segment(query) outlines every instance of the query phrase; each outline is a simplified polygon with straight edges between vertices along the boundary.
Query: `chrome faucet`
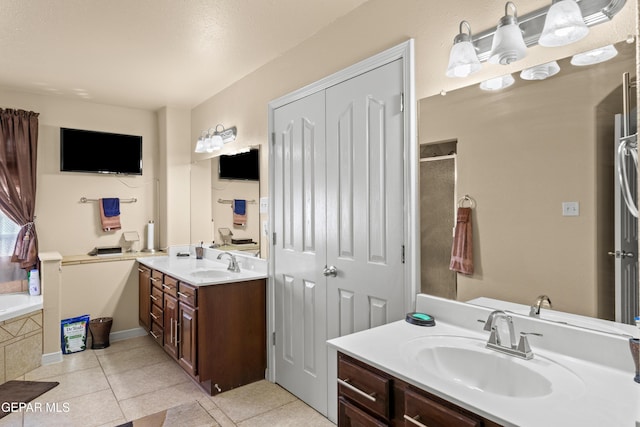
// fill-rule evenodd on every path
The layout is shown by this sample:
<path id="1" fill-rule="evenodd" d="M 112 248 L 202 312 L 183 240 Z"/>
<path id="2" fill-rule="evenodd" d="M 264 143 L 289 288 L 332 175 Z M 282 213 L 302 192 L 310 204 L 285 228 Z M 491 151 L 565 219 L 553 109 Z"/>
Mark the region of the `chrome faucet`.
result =
<path id="1" fill-rule="evenodd" d="M 528 342 L 527 335 L 531 335 L 542 336 L 542 334 L 521 332 L 519 341 L 516 346 L 515 333 L 512 317 L 501 310 L 496 310 L 491 312 L 485 323 L 484 330 L 492 332 L 486 345 L 487 348 L 524 359 L 529 359 L 533 358 L 533 353 Z M 509 345 L 503 345 L 502 340 L 497 325 L 499 319 L 504 319 L 507 323 L 509 334 Z"/>
<path id="2" fill-rule="evenodd" d="M 552 304 L 549 297 L 546 295 L 539 295 L 534 304 L 530 307 L 530 311 L 529 316 L 539 318 L 542 305 L 545 301 L 548 303 L 549 308 L 551 308 Z"/>
<path id="3" fill-rule="evenodd" d="M 218 261 L 222 259 L 223 255 L 228 255 L 230 258 L 229 264 L 227 268 L 227 270 L 234 272 L 240 272 L 240 269 L 235 256 L 232 254 L 228 252 L 221 252 L 217 257 Z"/>

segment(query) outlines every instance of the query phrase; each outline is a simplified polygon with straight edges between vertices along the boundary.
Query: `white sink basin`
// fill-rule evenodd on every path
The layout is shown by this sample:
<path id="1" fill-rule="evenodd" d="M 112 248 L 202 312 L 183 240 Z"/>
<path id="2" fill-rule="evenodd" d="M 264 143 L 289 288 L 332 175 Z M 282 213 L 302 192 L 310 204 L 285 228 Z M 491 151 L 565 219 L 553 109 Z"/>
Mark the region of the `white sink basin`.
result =
<path id="1" fill-rule="evenodd" d="M 409 341 L 404 350 L 411 363 L 446 382 L 480 392 L 512 398 L 534 398 L 547 396 L 557 393 L 563 393 L 573 396 L 580 394 L 584 389 L 584 384 L 578 376 L 566 368 L 546 358 L 536 355 L 530 360 L 524 360 L 485 348 L 485 341 L 471 338 L 455 336 L 430 336 Z"/>

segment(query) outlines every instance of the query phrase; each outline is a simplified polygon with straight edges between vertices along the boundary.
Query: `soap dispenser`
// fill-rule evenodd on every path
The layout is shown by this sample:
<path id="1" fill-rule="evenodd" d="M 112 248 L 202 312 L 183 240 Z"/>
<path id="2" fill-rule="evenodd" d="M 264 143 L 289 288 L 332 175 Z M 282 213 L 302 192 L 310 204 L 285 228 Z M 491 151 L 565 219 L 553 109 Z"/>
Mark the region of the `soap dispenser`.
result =
<path id="1" fill-rule="evenodd" d="M 203 259 L 203 253 L 204 251 L 203 242 L 202 240 L 200 246 L 195 248 L 196 254 L 196 259 Z"/>

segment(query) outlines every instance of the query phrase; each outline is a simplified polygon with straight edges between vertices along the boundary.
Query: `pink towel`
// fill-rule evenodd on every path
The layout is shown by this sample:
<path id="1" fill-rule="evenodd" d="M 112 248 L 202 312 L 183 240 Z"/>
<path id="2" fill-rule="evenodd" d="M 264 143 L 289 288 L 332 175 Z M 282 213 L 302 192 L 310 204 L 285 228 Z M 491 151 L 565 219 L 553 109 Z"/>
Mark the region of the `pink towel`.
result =
<path id="1" fill-rule="evenodd" d="M 100 218 L 102 230 L 106 232 L 113 231 L 121 229 L 120 216 L 121 215 L 117 215 L 109 217 L 105 215 L 103 203 L 102 199 L 98 199 L 98 203 L 100 211 Z"/>
<path id="2" fill-rule="evenodd" d="M 457 213 L 457 218 L 451 254 L 451 259 L 449 269 L 467 275 L 472 275 L 474 270 L 473 259 L 472 229 L 471 218 L 471 208 L 467 207 L 459 207 Z"/>

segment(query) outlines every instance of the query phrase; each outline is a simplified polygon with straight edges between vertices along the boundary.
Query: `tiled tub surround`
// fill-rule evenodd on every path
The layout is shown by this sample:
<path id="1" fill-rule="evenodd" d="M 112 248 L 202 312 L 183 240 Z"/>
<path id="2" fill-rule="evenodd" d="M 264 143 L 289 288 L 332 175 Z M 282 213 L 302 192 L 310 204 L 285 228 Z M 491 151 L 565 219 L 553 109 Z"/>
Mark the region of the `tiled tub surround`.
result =
<path id="1" fill-rule="evenodd" d="M 504 426 L 598 426 L 609 425 L 634 427 L 640 420 L 640 384 L 633 382 L 634 367 L 626 337 L 543 321 L 516 314 L 512 315 L 516 333 L 523 331 L 541 333 L 543 337 L 529 336 L 529 342 L 535 355 L 530 366 L 535 366 L 536 357 L 558 363 L 581 379 L 583 385 L 577 393 L 554 392 L 550 395 L 528 398 L 506 397 L 470 388 L 451 379 L 440 378 L 429 370 L 429 366 L 421 366 L 407 356 L 407 345 L 439 335 L 465 337 L 487 340 L 490 333 L 483 331 L 483 322 L 491 314 L 491 309 L 419 294 L 415 310 L 432 314 L 436 320 L 436 327 L 421 327 L 400 321 L 328 341 L 331 347 L 413 385 Z M 507 358 L 513 356 L 499 355 Z"/>
<path id="2" fill-rule="evenodd" d="M 15 379 L 36 368 L 41 365 L 42 351 L 42 310 L 38 309 L 29 313 L 17 316 L 0 322 L 0 383 Z M 4 297 L 0 294 L 0 299 Z"/>

